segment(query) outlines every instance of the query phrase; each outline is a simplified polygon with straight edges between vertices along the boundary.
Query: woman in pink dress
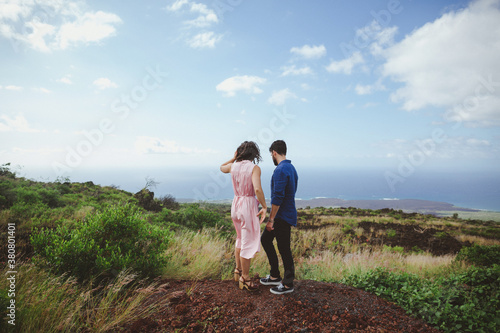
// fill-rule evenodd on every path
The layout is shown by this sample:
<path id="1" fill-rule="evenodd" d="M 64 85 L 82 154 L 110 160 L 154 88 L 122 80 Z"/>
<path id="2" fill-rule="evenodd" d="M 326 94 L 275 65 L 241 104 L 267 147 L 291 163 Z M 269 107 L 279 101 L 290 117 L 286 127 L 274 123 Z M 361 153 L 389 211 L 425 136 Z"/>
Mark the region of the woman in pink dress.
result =
<path id="1" fill-rule="evenodd" d="M 231 173 L 234 192 L 234 197 L 231 209 L 231 216 L 237 235 L 235 249 L 236 268 L 234 274 L 235 280 L 239 281 L 240 290 L 244 288 L 251 291 L 257 290 L 258 286 L 250 279 L 249 273 L 251 260 L 260 249 L 260 225 L 266 217 L 267 207 L 261 184 L 261 168 L 255 164 L 261 161 L 260 151 L 256 143 L 249 141 L 245 141 L 239 146 L 232 159 L 221 165 L 220 170 L 224 173 Z M 258 208 L 259 202 L 262 208 Z"/>

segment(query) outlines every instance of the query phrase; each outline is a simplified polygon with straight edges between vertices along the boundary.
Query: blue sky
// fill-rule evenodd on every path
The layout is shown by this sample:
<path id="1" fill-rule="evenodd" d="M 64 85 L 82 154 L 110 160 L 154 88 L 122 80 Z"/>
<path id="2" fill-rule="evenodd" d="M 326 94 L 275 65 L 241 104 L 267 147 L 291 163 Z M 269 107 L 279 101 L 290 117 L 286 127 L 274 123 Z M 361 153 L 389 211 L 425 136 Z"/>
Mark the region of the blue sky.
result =
<path id="1" fill-rule="evenodd" d="M 267 150 L 273 139 L 285 139 L 289 147 L 288 158 L 303 168 L 358 169 L 381 168 L 393 182 L 408 176 L 412 169 L 464 170 L 486 172 L 497 170 L 500 159 L 500 0 L 461 1 L 369 0 L 359 1 L 265 1 L 261 0 L 81 1 L 57 0 L 48 1 L 8 0 L 0 4 L 0 162 L 22 166 L 27 176 L 35 178 L 81 175 L 90 170 L 117 168 L 185 170 L 198 167 L 211 170 L 230 158 L 238 145 L 245 140 L 255 140 L 261 148 L 265 165 L 272 166 Z"/>

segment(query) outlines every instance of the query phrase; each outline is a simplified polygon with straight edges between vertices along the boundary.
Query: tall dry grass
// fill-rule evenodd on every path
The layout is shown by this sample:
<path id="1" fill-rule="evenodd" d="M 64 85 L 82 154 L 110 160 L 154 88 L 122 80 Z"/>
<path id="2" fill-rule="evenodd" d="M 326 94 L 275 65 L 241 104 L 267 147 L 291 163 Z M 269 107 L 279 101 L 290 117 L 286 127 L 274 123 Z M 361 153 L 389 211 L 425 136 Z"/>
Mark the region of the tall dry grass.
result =
<path id="1" fill-rule="evenodd" d="M 230 243 L 211 229 L 204 229 L 200 231 L 183 230 L 176 233 L 169 243 L 169 247 L 165 254 L 169 257 L 169 261 L 164 270 L 163 276 L 167 278 L 192 280 L 212 278 L 213 279 L 219 279 L 228 276 L 231 264 L 232 249 Z"/>
<path id="2" fill-rule="evenodd" d="M 298 258 L 296 266 L 297 274 L 297 279 L 309 279 L 325 281 L 338 281 L 347 276 L 353 274 L 361 274 L 377 268 L 385 268 L 391 271 L 406 272 L 413 273 L 425 278 L 432 278 L 445 275 L 452 269 L 453 263 L 454 255 L 450 255 L 437 257 L 427 254 L 414 254 L 404 255 L 397 253 L 381 250 L 375 250 L 371 251 L 366 249 L 357 252 L 349 253 L 337 252 L 328 250 L 322 251 L 313 256 L 306 258 Z"/>
<path id="3" fill-rule="evenodd" d="M 390 270 L 410 272 L 426 278 L 431 278 L 444 275 L 457 268 L 453 261 L 455 255 L 449 255 L 436 257 L 425 253 L 408 253 L 381 246 L 367 246 L 358 242 L 356 238 L 347 238 L 339 226 L 333 226 L 312 230 L 292 230 L 292 252 L 294 257 L 297 279 L 308 279 L 330 281 L 338 281 L 349 274 L 365 272 L 378 267 L 384 267 Z M 231 279 L 234 268 L 234 240 L 220 237 L 213 230 L 207 229 L 199 232 L 189 231 L 181 231 L 176 234 L 167 252 L 170 257 L 170 261 L 165 270 L 163 278 L 194 280 L 210 278 L 215 279 Z M 256 273 L 262 276 L 269 274 L 269 266 L 266 254 L 263 249 L 252 259 L 251 268 L 251 275 Z"/>
<path id="4" fill-rule="evenodd" d="M 142 281 L 136 281 L 135 276 L 127 271 L 121 272 L 114 281 L 94 289 L 90 283 L 83 285 L 77 284 L 75 279 L 64 276 L 55 276 L 31 264 L 24 263 L 18 265 L 16 277 L 16 332 L 108 332 L 160 310 L 164 303 L 157 303 L 146 306 L 143 305 L 144 300 L 152 294 L 155 288 L 155 284 L 142 285 Z M 1 279 L 0 288 L 7 289 L 6 279 Z M 6 274 L 7 269 L 3 269 L 2 275 Z"/>

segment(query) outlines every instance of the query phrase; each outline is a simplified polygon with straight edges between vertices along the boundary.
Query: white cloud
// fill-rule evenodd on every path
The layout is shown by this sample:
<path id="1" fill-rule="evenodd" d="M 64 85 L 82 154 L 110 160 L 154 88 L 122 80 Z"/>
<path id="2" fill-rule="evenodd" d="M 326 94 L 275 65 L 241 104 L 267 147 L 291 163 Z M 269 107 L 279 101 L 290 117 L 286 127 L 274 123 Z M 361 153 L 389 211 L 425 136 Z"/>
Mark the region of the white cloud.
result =
<path id="1" fill-rule="evenodd" d="M 362 86 L 364 85 L 357 84 L 355 88 L 356 92 L 358 95 L 362 95 L 371 94 L 373 90 L 373 87 L 370 85 Z"/>
<path id="2" fill-rule="evenodd" d="M 304 75 L 313 74 L 313 73 L 312 69 L 308 66 L 307 66 L 300 68 L 296 68 L 295 64 L 291 66 L 285 66 L 281 68 L 283 71 L 284 72 L 280 75 L 282 76 L 295 75 Z"/>
<path id="3" fill-rule="evenodd" d="M 46 37 L 50 37 L 54 35 L 56 29 L 53 25 L 33 20 L 34 21 L 27 22 L 26 25 L 28 31 L 33 31 L 29 34 L 24 36 L 19 36 L 19 39 L 23 41 L 34 49 L 43 52 L 49 52 L 51 48 L 46 42 Z"/>
<path id="4" fill-rule="evenodd" d="M 191 38 L 188 42 L 188 45 L 193 48 L 214 48 L 216 43 L 223 37 L 212 32 L 203 32 L 205 33 L 200 33 Z"/>
<path id="5" fill-rule="evenodd" d="M 214 151 L 210 149 L 206 150 L 202 150 L 195 148 L 191 148 L 180 146 L 177 142 L 169 140 L 165 140 L 153 137 L 141 136 L 137 137 L 134 145 L 137 152 L 143 154 L 176 154 L 207 153 L 211 153 Z"/>
<path id="6" fill-rule="evenodd" d="M 177 11 L 181 9 L 183 6 L 188 4 L 190 2 L 187 0 L 177 0 L 170 6 L 166 6 L 167 10 L 173 11 Z"/>
<path id="7" fill-rule="evenodd" d="M 327 71 L 333 73 L 338 73 L 351 74 L 353 69 L 355 65 L 363 63 L 364 61 L 362 54 L 358 51 L 355 51 L 350 57 L 343 60 L 337 61 L 331 61 L 331 62 L 326 68 Z"/>
<path id="8" fill-rule="evenodd" d="M 70 85 L 73 83 L 71 80 L 69 75 L 68 75 L 66 76 L 65 76 L 57 80 L 57 82 L 59 82 Z"/>
<path id="9" fill-rule="evenodd" d="M 219 23 L 219 19 L 214 10 L 208 7 L 206 4 L 194 2 L 187 0 L 177 0 L 166 8 L 168 11 L 177 12 L 183 15 L 189 15 L 193 13 L 197 15 L 194 19 L 185 20 L 183 23 L 187 26 L 196 30 L 203 28 L 207 28 Z M 222 39 L 222 35 L 214 33 L 213 31 L 203 31 L 194 34 L 188 33 L 186 41 L 189 46 L 193 48 L 214 48 L 216 43 Z M 184 10 L 185 6 L 189 10 Z"/>
<path id="10" fill-rule="evenodd" d="M 365 85 L 357 84 L 355 88 L 356 93 L 359 95 L 364 95 L 371 94 L 376 91 L 384 90 L 386 89 L 384 85 L 382 84 L 380 80 L 375 83 L 371 85 Z"/>
<path id="11" fill-rule="evenodd" d="M 298 97 L 287 88 L 282 90 L 274 92 L 268 100 L 269 103 L 278 106 L 284 105 L 285 104 L 287 99 L 294 99 Z"/>
<path id="12" fill-rule="evenodd" d="M 196 27 L 200 28 L 207 27 L 213 24 L 218 24 L 219 20 L 214 10 L 210 9 L 206 4 L 200 3 L 192 2 L 188 0 L 177 0 L 171 5 L 166 7 L 167 11 L 180 12 L 184 6 L 189 7 L 189 12 L 194 13 L 200 15 L 194 19 L 185 21 L 184 23 L 189 26 Z"/>
<path id="13" fill-rule="evenodd" d="M 110 88 L 116 88 L 118 87 L 116 83 L 112 82 L 110 79 L 106 78 L 97 78 L 93 83 L 98 89 L 102 90 Z"/>
<path id="14" fill-rule="evenodd" d="M 305 45 L 301 47 L 292 47 L 290 51 L 292 53 L 307 59 L 315 59 L 320 58 L 326 55 L 326 49 L 324 45 L 315 46 Z"/>
<path id="15" fill-rule="evenodd" d="M 24 45 L 41 52 L 49 52 L 56 49 L 64 49 L 72 45 L 96 43 L 115 34 L 116 30 L 115 26 L 123 21 L 117 15 L 100 11 L 95 12 L 85 11 L 81 2 L 72 2 L 68 0 L 46 1 L 42 5 L 37 1 L 27 0 L 25 1 L 11 1 L 7 4 L 0 4 L 0 35 L 14 42 L 12 46 L 17 47 Z"/>
<path id="16" fill-rule="evenodd" d="M 5 86 L 4 89 L 7 90 L 15 91 L 19 91 L 23 90 L 23 87 L 12 85 L 7 85 L 9 86 Z"/>
<path id="17" fill-rule="evenodd" d="M 216 90 L 219 91 L 224 92 L 228 97 L 235 96 L 236 92 L 241 91 L 250 94 L 258 94 L 263 92 L 259 85 L 266 83 L 266 79 L 256 76 L 251 76 L 245 75 L 243 76 L 236 76 L 226 79 L 220 83 L 216 86 Z"/>
<path id="18" fill-rule="evenodd" d="M 27 16 L 32 11 L 31 6 L 33 6 L 35 1 L 31 0 L 32 1 L 2 1 L 0 4 L 0 19 L 6 19 L 17 22 L 20 19 Z"/>
<path id="19" fill-rule="evenodd" d="M 190 11 L 201 14 L 195 19 L 187 21 L 185 23 L 192 26 L 197 27 L 206 27 L 218 23 L 218 18 L 214 11 L 208 8 L 205 4 L 197 3 L 192 3 Z"/>
<path id="20" fill-rule="evenodd" d="M 383 51 L 386 61 L 383 67 L 383 74 L 397 82 L 403 83 L 403 87 L 394 92 L 391 96 L 392 101 L 402 104 L 405 110 L 417 110 L 428 106 L 443 107 L 448 110 L 444 116 L 447 121 L 460 121 L 472 126 L 483 126 L 500 125 L 500 62 L 498 61 L 500 52 L 500 13 L 498 0 L 481 0 L 473 2 L 463 10 L 450 12 L 414 31 L 403 40 Z"/>
<path id="21" fill-rule="evenodd" d="M 12 118 L 6 115 L 0 115 L 0 132 L 37 132 L 41 131 L 31 128 L 26 119 L 23 115 L 19 115 L 14 118 Z"/>
<path id="22" fill-rule="evenodd" d="M 356 40 L 359 40 L 362 45 L 367 45 L 369 52 L 373 55 L 380 55 L 383 53 L 384 49 L 394 44 L 394 38 L 398 30 L 398 27 L 389 27 L 383 28 L 375 19 L 371 23 L 364 27 L 356 30 Z"/>
<path id="23" fill-rule="evenodd" d="M 57 35 L 58 46 L 62 49 L 67 48 L 70 44 L 97 42 L 108 37 L 115 35 L 116 31 L 115 25 L 122 22 L 120 18 L 115 14 L 99 11 L 95 13 L 86 13 L 73 22 L 63 24 L 60 29 Z"/>
<path id="24" fill-rule="evenodd" d="M 38 87 L 40 88 L 35 88 L 35 90 L 43 93 L 48 94 L 52 93 L 52 91 L 43 87 Z"/>

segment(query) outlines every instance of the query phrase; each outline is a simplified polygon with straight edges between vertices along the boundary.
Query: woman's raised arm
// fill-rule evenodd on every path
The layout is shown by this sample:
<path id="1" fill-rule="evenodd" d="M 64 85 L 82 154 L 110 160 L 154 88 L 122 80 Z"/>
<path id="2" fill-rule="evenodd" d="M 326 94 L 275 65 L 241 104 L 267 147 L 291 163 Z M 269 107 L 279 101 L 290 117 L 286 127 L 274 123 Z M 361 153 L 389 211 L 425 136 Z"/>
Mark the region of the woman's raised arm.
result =
<path id="1" fill-rule="evenodd" d="M 221 172 L 226 173 L 230 173 L 232 164 L 233 163 L 235 162 L 237 155 L 237 151 L 236 151 L 233 158 L 226 162 L 221 165 L 220 168 Z"/>

